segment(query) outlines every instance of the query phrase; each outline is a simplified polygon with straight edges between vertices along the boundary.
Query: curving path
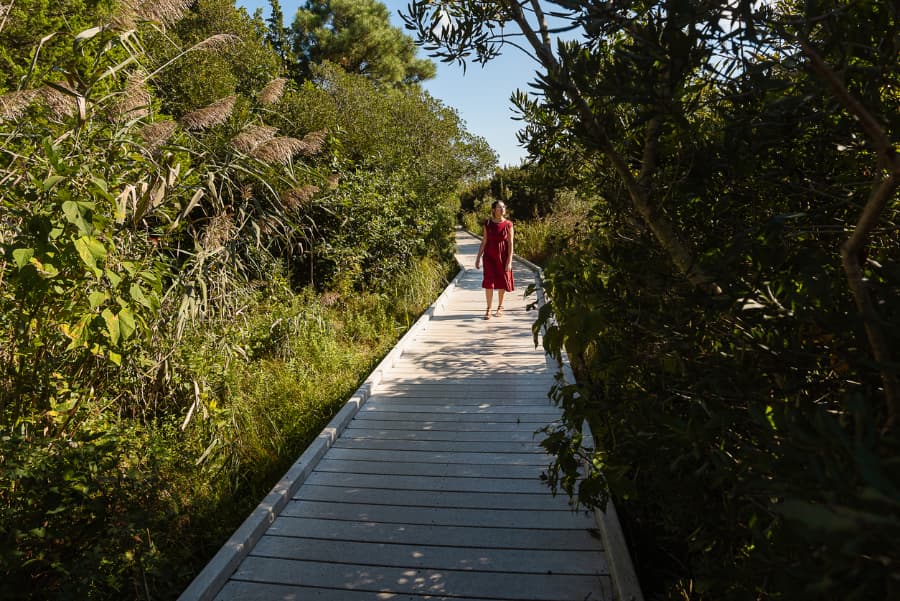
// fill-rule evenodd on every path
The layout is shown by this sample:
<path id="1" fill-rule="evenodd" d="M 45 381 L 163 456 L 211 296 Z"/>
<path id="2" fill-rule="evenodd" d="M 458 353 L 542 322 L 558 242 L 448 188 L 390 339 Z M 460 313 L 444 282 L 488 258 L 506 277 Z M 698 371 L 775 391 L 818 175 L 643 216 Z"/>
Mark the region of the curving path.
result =
<path id="1" fill-rule="evenodd" d="M 536 275 L 520 261 L 515 264 L 516 292 L 506 295 L 506 316 L 485 321 L 481 271 L 465 269 L 423 319 L 406 336 L 318 440 L 183 595 L 180 599 L 356 601 L 374 599 L 413 601 L 426 599 L 583 601 L 613 599 L 611 575 L 593 514 L 572 511 L 565 497 L 553 497 L 539 477 L 549 462 L 534 431 L 555 419 L 559 412 L 546 397 L 555 373 L 533 341 L 531 327 L 536 313 L 527 311 L 524 290 Z M 458 231 L 458 260 L 471 268 L 480 240 Z"/>

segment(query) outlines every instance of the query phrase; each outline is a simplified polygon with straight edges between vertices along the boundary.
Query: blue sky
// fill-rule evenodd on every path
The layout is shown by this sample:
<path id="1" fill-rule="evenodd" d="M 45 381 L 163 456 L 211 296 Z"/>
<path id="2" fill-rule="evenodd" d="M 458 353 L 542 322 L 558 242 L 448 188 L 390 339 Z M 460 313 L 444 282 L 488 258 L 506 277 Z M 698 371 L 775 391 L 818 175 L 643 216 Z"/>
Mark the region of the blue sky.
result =
<path id="1" fill-rule="evenodd" d="M 462 68 L 454 63 L 448 64 L 434 61 L 437 66 L 437 78 L 424 83 L 425 89 L 433 96 L 447 105 L 456 109 L 464 121 L 469 132 L 484 137 L 499 156 L 500 165 L 518 165 L 527 153 L 517 144 L 516 133 L 521 126 L 521 122 L 512 120 L 513 112 L 509 98 L 516 89 L 528 90 L 527 83 L 533 79 L 536 63 L 516 48 L 507 48 L 502 55 L 483 68 L 476 64 L 469 64 L 464 75 Z M 382 0 L 391 13 L 392 24 L 402 29 L 403 24 L 396 11 L 405 9 L 408 0 Z M 258 8 L 262 8 L 264 17 L 269 15 L 269 0 L 236 0 L 237 6 L 246 8 L 251 15 Z M 285 25 L 290 26 L 297 10 L 306 0 L 280 0 L 285 17 Z M 420 49 L 419 56 L 425 56 Z"/>

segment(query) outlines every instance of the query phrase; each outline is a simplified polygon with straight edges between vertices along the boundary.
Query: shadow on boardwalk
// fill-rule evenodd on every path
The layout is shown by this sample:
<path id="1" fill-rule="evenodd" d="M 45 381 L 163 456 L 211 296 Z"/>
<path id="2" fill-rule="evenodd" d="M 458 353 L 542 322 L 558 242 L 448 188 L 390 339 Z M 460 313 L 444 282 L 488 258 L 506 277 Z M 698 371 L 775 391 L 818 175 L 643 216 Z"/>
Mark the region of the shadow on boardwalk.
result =
<path id="1" fill-rule="evenodd" d="M 538 445 L 541 435 L 534 433 L 560 415 L 546 396 L 555 376 L 541 349 L 536 349 L 530 328 L 534 318 L 521 292 L 536 276 L 522 264 L 516 264 L 517 292 L 507 294 L 505 317 L 483 321 L 484 301 L 480 271 L 463 271 L 421 322 L 417 323 L 277 487 L 192 584 L 180 599 L 261 600 L 279 599 L 349 601 L 368 599 L 421 600 L 426 599 L 579 601 L 613 599 L 613 585 L 593 514 L 573 511 L 564 497 L 553 497 L 539 477 L 551 460 Z M 462 265 L 472 265 L 479 240 L 459 233 L 458 257 Z"/>

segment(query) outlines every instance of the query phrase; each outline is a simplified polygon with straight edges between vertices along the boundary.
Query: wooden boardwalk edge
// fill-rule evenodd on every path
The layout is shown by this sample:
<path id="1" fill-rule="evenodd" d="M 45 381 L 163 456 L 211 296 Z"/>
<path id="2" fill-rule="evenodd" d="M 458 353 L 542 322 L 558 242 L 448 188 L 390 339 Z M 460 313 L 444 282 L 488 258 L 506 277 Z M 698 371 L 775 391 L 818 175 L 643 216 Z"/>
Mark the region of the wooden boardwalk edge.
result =
<path id="1" fill-rule="evenodd" d="M 445 305 L 467 272 L 466 267 L 460 263 L 460 269 L 455 278 L 401 338 L 369 375 L 363 383 L 257 507 L 237 529 L 179 597 L 177 601 L 211 601 L 220 593 L 235 571 L 250 553 L 285 507 L 371 396 L 376 386 L 384 379 L 385 373 L 398 362 L 409 344 Z M 643 596 L 614 506 L 611 501 L 605 512 L 594 510 L 593 516 L 602 537 L 613 594 L 618 601 L 643 601 Z M 517 256 L 516 261 L 534 272 L 538 305 L 543 305 L 546 301 L 543 285 L 543 273 L 540 267 Z M 563 353 L 561 369 L 566 380 L 573 383 L 574 377 L 567 356 Z M 590 442 L 589 429 L 585 423 L 584 428 Z"/>
<path id="2" fill-rule="evenodd" d="M 383 378 L 385 371 L 391 368 L 402 355 L 407 345 L 444 305 L 465 273 L 466 269 L 461 266 L 455 278 L 398 341 L 341 409 L 248 517 L 238 528 L 177 599 L 180 601 L 212 601 L 220 591 L 241 562 L 250 552 L 329 449 L 368 399 L 373 389 Z"/>
<path id="3" fill-rule="evenodd" d="M 613 502 L 610 500 L 605 511 L 593 510 L 594 519 L 600 531 L 613 584 L 614 593 L 618 601 L 645 601 L 634 567 L 624 534 Z M 536 293 L 539 307 L 546 303 L 546 295 L 543 286 L 543 270 L 537 265 L 521 257 L 515 256 L 519 262 L 536 273 Z M 563 349 L 561 368 L 564 380 L 569 383 L 575 383 L 575 378 L 567 355 Z M 591 447 L 594 443 L 587 421 L 582 427 L 585 443 Z M 475 237 L 481 239 L 478 235 L 468 232 Z"/>
<path id="4" fill-rule="evenodd" d="M 593 510 L 594 519 L 600 531 L 613 585 L 613 591 L 618 601 L 645 601 L 634 567 L 624 534 L 613 501 L 609 500 L 605 511 Z M 520 261 L 536 272 L 538 305 L 546 303 L 546 294 L 543 288 L 543 272 L 541 268 L 525 260 Z M 567 354 L 563 348 L 561 371 L 565 382 L 574 384 L 575 378 Z M 588 423 L 584 422 L 582 431 L 586 446 L 594 446 L 594 441 Z"/>

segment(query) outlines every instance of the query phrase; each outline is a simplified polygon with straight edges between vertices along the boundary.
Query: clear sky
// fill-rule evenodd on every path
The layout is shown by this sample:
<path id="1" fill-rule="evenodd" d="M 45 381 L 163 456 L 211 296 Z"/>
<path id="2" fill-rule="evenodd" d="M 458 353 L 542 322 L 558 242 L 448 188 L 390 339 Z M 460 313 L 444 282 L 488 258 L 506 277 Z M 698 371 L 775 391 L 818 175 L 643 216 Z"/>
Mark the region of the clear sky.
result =
<path id="1" fill-rule="evenodd" d="M 469 64 L 465 73 L 457 64 L 434 61 L 437 66 L 437 78 L 424 83 L 424 87 L 431 95 L 457 110 L 470 133 L 484 137 L 497 153 L 501 165 L 518 165 L 525 156 L 525 150 L 518 145 L 516 134 L 522 124 L 514 120 L 510 96 L 517 89 L 527 90 L 529 81 L 533 80 L 536 63 L 516 48 L 505 48 L 502 55 L 482 68 L 476 64 Z M 392 24 L 403 30 L 403 24 L 397 12 L 406 8 L 407 0 L 382 0 L 391 13 Z M 261 8 L 265 17 L 269 16 L 269 0 L 236 0 L 236 6 L 244 7 L 251 16 L 257 8 Z M 285 16 L 285 25 L 290 26 L 298 9 L 306 0 L 279 0 Z M 420 49 L 419 55 L 425 57 L 424 51 Z"/>

